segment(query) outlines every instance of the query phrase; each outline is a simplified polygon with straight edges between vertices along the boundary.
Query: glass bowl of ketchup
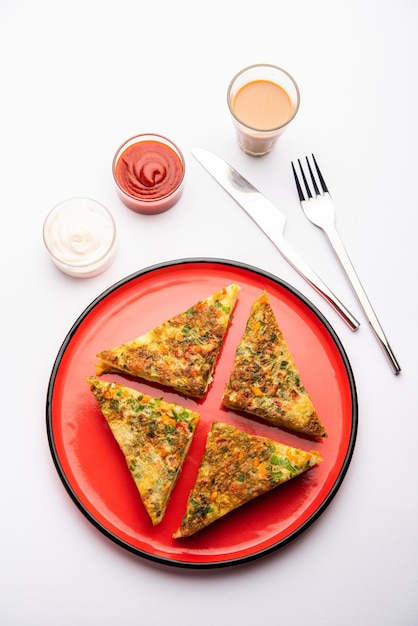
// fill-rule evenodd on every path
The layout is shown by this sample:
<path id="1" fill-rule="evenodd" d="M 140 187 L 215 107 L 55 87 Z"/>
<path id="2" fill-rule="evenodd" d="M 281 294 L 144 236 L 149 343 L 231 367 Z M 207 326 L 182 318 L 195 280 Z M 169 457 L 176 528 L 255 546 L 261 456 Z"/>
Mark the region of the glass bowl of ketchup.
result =
<path id="1" fill-rule="evenodd" d="M 185 160 L 179 148 L 171 141 L 165 137 L 157 134 L 139 134 L 125 141 L 117 150 L 114 157 L 112 167 L 113 174 L 119 195 L 125 205 L 134 211 L 145 214 L 154 214 L 166 211 L 176 203 L 182 194 L 185 172 Z"/>

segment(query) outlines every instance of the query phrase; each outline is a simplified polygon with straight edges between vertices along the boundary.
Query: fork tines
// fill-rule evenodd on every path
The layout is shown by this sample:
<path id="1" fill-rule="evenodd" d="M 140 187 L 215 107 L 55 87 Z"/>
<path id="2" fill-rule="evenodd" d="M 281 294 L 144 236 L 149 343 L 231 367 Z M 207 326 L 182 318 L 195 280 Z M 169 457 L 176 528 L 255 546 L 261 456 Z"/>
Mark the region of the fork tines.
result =
<path id="1" fill-rule="evenodd" d="M 319 185 L 318 184 L 307 156 L 305 157 L 315 195 L 322 195 L 319 186 L 320 184 L 323 193 L 328 193 L 328 189 L 321 172 L 316 161 L 314 154 L 311 154 L 318 179 Z M 305 195 L 293 162 L 291 162 L 293 172 L 298 193 L 300 201 L 306 201 Z M 299 167 L 303 181 L 307 196 L 309 199 L 313 197 L 311 190 L 300 160 L 299 158 L 298 161 Z"/>

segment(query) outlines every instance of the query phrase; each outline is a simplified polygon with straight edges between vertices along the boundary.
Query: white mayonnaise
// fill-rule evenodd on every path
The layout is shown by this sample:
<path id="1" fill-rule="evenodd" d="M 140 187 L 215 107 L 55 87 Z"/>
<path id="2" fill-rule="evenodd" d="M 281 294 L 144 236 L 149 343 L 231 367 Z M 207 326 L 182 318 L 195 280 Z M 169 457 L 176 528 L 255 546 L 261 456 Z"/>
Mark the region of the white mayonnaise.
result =
<path id="1" fill-rule="evenodd" d="M 79 197 L 65 200 L 53 208 L 47 216 L 44 224 L 43 233 L 44 243 L 54 262 L 59 269 L 71 276 L 78 277 L 89 277 L 97 275 L 109 267 L 114 258 L 116 246 L 116 227 L 112 216 L 106 208 L 95 200 L 88 198 Z"/>

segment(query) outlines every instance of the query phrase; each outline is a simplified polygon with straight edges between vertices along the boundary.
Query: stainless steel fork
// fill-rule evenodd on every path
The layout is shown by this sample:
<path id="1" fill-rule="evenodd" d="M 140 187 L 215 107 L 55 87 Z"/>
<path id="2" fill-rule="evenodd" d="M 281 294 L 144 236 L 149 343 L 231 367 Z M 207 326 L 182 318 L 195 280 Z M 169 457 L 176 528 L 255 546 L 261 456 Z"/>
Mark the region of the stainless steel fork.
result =
<path id="1" fill-rule="evenodd" d="M 293 161 L 291 164 L 301 205 L 306 217 L 315 225 L 322 229 L 326 234 L 339 260 L 364 311 L 369 323 L 395 374 L 399 374 L 401 369 L 365 291 L 360 281 L 335 225 L 335 210 L 333 202 L 323 177 L 313 154 L 312 154 L 313 168 L 308 157 L 305 157 L 310 180 L 310 185 L 299 158 L 298 161 L 301 178 L 300 180 Z M 315 168 L 316 177 L 314 173 L 313 167 Z"/>

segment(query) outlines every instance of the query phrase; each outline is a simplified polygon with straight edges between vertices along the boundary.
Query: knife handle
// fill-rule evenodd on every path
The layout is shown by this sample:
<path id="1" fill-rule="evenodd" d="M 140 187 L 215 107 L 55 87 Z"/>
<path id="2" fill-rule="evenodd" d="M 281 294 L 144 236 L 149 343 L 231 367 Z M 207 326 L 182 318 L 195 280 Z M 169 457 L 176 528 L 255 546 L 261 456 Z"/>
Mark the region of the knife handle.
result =
<path id="1" fill-rule="evenodd" d="M 348 325 L 352 331 L 356 331 L 360 325 L 359 321 L 353 315 L 338 298 L 323 282 L 310 266 L 309 266 L 283 238 L 280 243 L 280 247 L 279 251 L 301 276 L 318 292 L 322 295 Z"/>

